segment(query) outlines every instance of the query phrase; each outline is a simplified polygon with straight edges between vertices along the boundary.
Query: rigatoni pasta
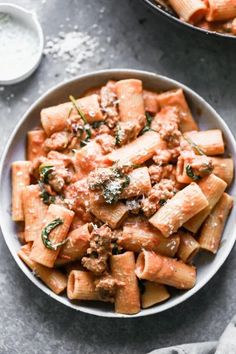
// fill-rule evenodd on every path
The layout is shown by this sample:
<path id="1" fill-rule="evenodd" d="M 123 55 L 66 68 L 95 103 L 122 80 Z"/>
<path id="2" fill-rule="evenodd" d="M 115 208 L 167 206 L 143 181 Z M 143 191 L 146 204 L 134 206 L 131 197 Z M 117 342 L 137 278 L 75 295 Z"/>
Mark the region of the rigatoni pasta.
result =
<path id="1" fill-rule="evenodd" d="M 164 236 L 168 237 L 179 229 L 183 224 L 196 215 L 202 210 L 207 207 L 209 203 L 199 187 L 196 183 L 192 182 L 192 183 L 180 191 L 161 208 L 149 219 L 149 222 L 158 229 L 159 229 Z"/>
<path id="2" fill-rule="evenodd" d="M 26 186 L 22 192 L 22 200 L 24 213 L 25 223 L 25 241 L 28 242 L 33 241 L 37 238 L 41 231 L 41 226 L 45 218 L 48 207 L 47 205 L 43 203 L 42 199 L 40 197 L 40 187 L 37 185 L 30 185 Z"/>
<path id="3" fill-rule="evenodd" d="M 171 5 L 179 16 L 179 17 L 183 19 L 184 21 L 189 22 L 194 24 L 198 22 L 205 16 L 207 12 L 207 8 L 204 2 L 200 0 L 169 0 L 170 5 Z"/>
<path id="4" fill-rule="evenodd" d="M 37 263 L 30 259 L 30 253 L 31 247 L 29 243 L 23 246 L 22 246 L 20 250 L 18 251 L 18 255 L 27 266 L 51 289 L 54 293 L 59 294 L 65 290 L 67 286 L 67 277 L 61 272 L 55 269 L 51 269 L 41 265 Z"/>
<path id="5" fill-rule="evenodd" d="M 202 150 L 204 154 L 209 155 L 219 155 L 224 153 L 224 143 L 222 135 L 222 133 L 219 129 L 216 129 L 212 130 L 202 131 L 196 132 L 198 131 L 186 132 L 184 136 L 188 138 Z"/>
<path id="6" fill-rule="evenodd" d="M 167 289 L 164 285 L 152 282 L 147 281 L 144 285 L 144 290 L 142 295 L 141 296 L 141 300 L 142 308 L 148 308 L 154 305 L 162 302 L 167 300 L 167 299 L 171 297 Z"/>
<path id="7" fill-rule="evenodd" d="M 211 252 L 215 254 L 219 247 L 223 229 L 224 229 L 225 223 L 229 213 L 232 208 L 233 204 L 233 200 L 232 196 L 231 196 L 226 193 L 224 193 L 206 220 L 201 230 L 200 235 L 198 242 L 200 243 L 201 248 Z"/>
<path id="8" fill-rule="evenodd" d="M 130 314 L 134 314 L 140 311 L 140 297 L 137 279 L 135 275 L 135 258 L 133 252 L 126 252 L 120 255 L 115 255 L 111 256 L 111 273 L 113 277 L 121 283 L 116 293 L 115 300 L 115 311 L 119 313 Z"/>
<path id="9" fill-rule="evenodd" d="M 202 210 L 186 222 L 183 226 L 188 230 L 194 233 L 196 233 L 200 227 L 220 198 L 225 190 L 227 186 L 226 182 L 212 174 L 208 175 L 210 176 L 204 178 L 200 180 L 198 184 L 206 198 L 208 202 L 208 205 Z"/>
<path id="10" fill-rule="evenodd" d="M 22 246 L 18 253 L 22 261 L 56 294 L 61 294 L 67 287 L 67 296 L 71 301 L 78 302 L 87 300 L 109 302 L 117 313 L 131 315 L 169 299 L 171 295 L 170 286 L 183 291 L 195 286 L 197 269 L 194 265 L 194 256 L 203 249 L 217 253 L 225 223 L 233 203 L 232 197 L 224 192 L 233 180 L 234 164 L 232 159 L 223 155 L 225 146 L 222 133 L 218 128 L 201 132 L 182 89 L 175 89 L 164 92 L 155 92 L 144 89 L 141 80 L 129 78 L 121 81 L 110 81 L 100 88 L 86 92 L 83 97 L 69 97 L 67 103 L 45 108 L 41 111 L 41 126 L 27 133 L 27 161 L 17 161 L 12 163 L 12 219 L 20 222 L 19 229 Z"/>
<path id="11" fill-rule="evenodd" d="M 46 152 L 44 149 L 43 144 L 46 139 L 46 135 L 44 130 L 40 129 L 37 130 L 29 131 L 27 135 L 27 160 L 33 161 L 35 158 L 39 157 L 46 156 Z"/>
<path id="12" fill-rule="evenodd" d="M 186 232 L 180 231 L 179 234 L 180 240 L 180 244 L 177 253 L 178 258 L 179 258 L 184 262 L 189 264 L 199 251 L 200 249 L 200 245 L 190 232 Z"/>
<path id="13" fill-rule="evenodd" d="M 229 33 L 232 35 L 236 35 L 236 31 L 234 27 L 234 21 L 236 17 L 236 0 L 169 0 L 162 0 L 163 4 L 164 10 L 168 9 L 174 11 L 180 19 L 201 28 L 203 28 L 209 31 L 214 31 L 222 33 Z M 156 0 L 156 1 L 160 7 L 160 1 Z"/>
<path id="14" fill-rule="evenodd" d="M 39 237 L 36 237 L 33 243 L 30 255 L 30 258 L 36 262 L 48 267 L 51 268 L 53 267 L 56 259 L 60 250 L 58 246 L 62 244 L 66 237 L 68 233 L 74 214 L 74 212 L 63 207 L 55 204 L 51 204 L 48 209 L 45 218 L 42 223 L 41 236 L 39 233 Z"/>
<path id="15" fill-rule="evenodd" d="M 195 284 L 196 280 L 196 271 L 194 267 L 177 260 L 159 255 L 149 251 L 144 251 L 139 254 L 136 264 L 136 274 L 138 278 L 160 283 L 174 287 L 180 289 L 188 289 L 192 288 Z"/>
<path id="16" fill-rule="evenodd" d="M 230 185 L 233 179 L 234 173 L 234 163 L 232 158 L 212 157 L 211 156 L 211 160 L 213 165 L 214 170 L 214 174 L 223 180 L 228 184 L 226 185 Z"/>
<path id="17" fill-rule="evenodd" d="M 30 171 L 31 163 L 28 161 L 17 161 L 12 164 L 12 220 L 17 221 L 23 221 L 24 219 L 24 213 L 23 206 L 22 193 L 25 187 L 29 185 L 30 183 Z"/>

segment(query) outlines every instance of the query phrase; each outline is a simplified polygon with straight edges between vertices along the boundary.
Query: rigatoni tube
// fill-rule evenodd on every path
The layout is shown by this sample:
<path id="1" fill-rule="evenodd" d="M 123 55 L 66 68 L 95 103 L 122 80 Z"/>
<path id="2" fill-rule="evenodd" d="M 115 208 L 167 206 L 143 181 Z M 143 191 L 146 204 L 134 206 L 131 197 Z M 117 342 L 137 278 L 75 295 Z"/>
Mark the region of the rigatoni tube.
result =
<path id="1" fill-rule="evenodd" d="M 212 174 L 199 181 L 201 182 L 198 183 L 198 184 L 207 199 L 209 205 L 189 220 L 183 225 L 186 229 L 194 233 L 196 233 L 202 224 L 218 201 L 222 195 L 227 186 L 226 182 L 221 179 L 213 174 Z"/>
<path id="2" fill-rule="evenodd" d="M 54 221 L 59 219 L 63 222 L 55 228 L 50 232 L 49 239 L 54 244 L 62 243 L 60 242 L 64 241 L 68 233 L 72 220 L 74 216 L 74 212 L 63 207 L 55 204 L 51 204 L 48 209 L 46 216 L 42 225 L 41 233 L 45 227 L 49 225 Z M 46 247 L 42 239 L 42 235 L 40 233 L 34 241 L 31 252 L 30 257 L 33 260 L 41 264 L 51 268 L 53 267 L 56 259 L 61 248 L 54 249 L 50 249 Z"/>
<path id="3" fill-rule="evenodd" d="M 233 197 L 225 193 L 224 193 L 208 217 L 203 225 L 198 242 L 199 242 L 201 248 L 211 252 L 215 254 L 219 247 L 222 235 L 223 230 L 229 213 L 233 205 Z"/>
<path id="4" fill-rule="evenodd" d="M 207 1 L 208 7 L 208 12 L 206 17 L 207 21 L 222 21 L 235 18 L 236 16 L 236 0 L 209 0 Z"/>
<path id="5" fill-rule="evenodd" d="M 170 297 L 170 295 L 167 289 L 164 285 L 153 282 L 146 281 L 144 285 L 144 291 L 141 297 L 142 308 L 148 308 L 158 303 L 162 302 L 166 300 Z"/>
<path id="6" fill-rule="evenodd" d="M 121 283 L 125 283 L 117 289 L 115 297 L 115 310 L 117 313 L 130 314 L 134 314 L 140 312 L 140 296 L 139 292 L 138 283 L 135 273 L 135 258 L 133 252 L 126 252 L 119 255 L 115 255 L 111 256 L 110 263 L 111 271 L 112 275 L 115 279 Z"/>
<path id="7" fill-rule="evenodd" d="M 12 163 L 12 220 L 17 221 L 23 221 L 24 219 L 24 213 L 22 199 L 22 192 L 26 186 L 30 184 L 30 174 L 31 162 L 27 161 L 16 161 Z"/>
<path id="8" fill-rule="evenodd" d="M 234 162 L 232 158 L 212 157 L 211 158 L 211 159 L 214 169 L 213 171 L 215 175 L 224 180 L 227 184 L 228 185 L 230 185 L 233 179 L 234 171 Z"/>
<path id="9" fill-rule="evenodd" d="M 198 130 L 198 126 L 193 117 L 190 110 L 186 100 L 182 89 L 175 89 L 173 90 L 167 91 L 158 95 L 157 97 L 157 101 L 160 108 L 164 108 L 169 106 L 174 107 L 176 107 L 180 117 L 180 128 L 181 132 L 185 132 L 194 130 Z"/>
<path id="10" fill-rule="evenodd" d="M 79 115 L 71 102 L 67 102 L 56 106 L 52 106 L 47 108 L 44 108 L 41 112 L 41 121 L 43 128 L 48 136 L 56 132 L 62 131 L 67 128 L 68 122 L 68 117 L 72 118 Z M 88 122 L 88 123 L 92 123 L 96 121 L 100 121 L 104 119 L 100 108 L 98 95 L 92 94 L 94 95 L 87 96 L 76 100 L 76 103 L 83 113 Z"/>
<path id="11" fill-rule="evenodd" d="M 212 130 L 187 132 L 184 134 L 186 138 L 190 140 L 195 144 L 207 155 L 216 155 L 223 154 L 224 152 L 224 143 L 222 134 L 221 130 L 217 129 Z"/>
<path id="12" fill-rule="evenodd" d="M 84 271 L 74 270 L 70 272 L 68 280 L 67 291 L 67 295 L 70 300 L 101 300 L 98 291 L 95 290 L 94 277 L 92 273 Z"/>
<path id="13" fill-rule="evenodd" d="M 45 156 L 46 156 L 46 152 L 43 147 L 43 144 L 46 138 L 46 136 L 45 132 L 41 129 L 40 130 L 36 130 L 30 131 L 27 133 L 27 160 L 29 160 L 31 161 L 38 157 Z"/>
<path id="14" fill-rule="evenodd" d="M 110 162 L 119 162 L 120 165 L 133 164 L 141 164 L 150 159 L 155 153 L 156 149 L 161 149 L 163 145 L 166 146 L 165 142 L 161 139 L 159 134 L 153 131 L 148 131 L 130 143 L 118 149 L 107 155 L 105 161 Z"/>
<path id="15" fill-rule="evenodd" d="M 18 251 L 18 255 L 27 266 L 46 284 L 54 293 L 58 294 L 65 290 L 67 285 L 67 279 L 66 275 L 55 269 L 51 269 L 39 264 L 34 261 L 30 259 L 30 245 L 26 244 Z"/>
<path id="16" fill-rule="evenodd" d="M 23 190 L 22 195 L 23 206 L 25 218 L 25 238 L 26 242 L 33 241 L 40 235 L 41 230 L 43 221 L 46 215 L 48 207 L 47 205 L 43 203 L 42 199 L 40 197 L 40 190 L 39 185 L 29 185 Z"/>
<path id="17" fill-rule="evenodd" d="M 135 271 L 138 278 L 143 279 L 167 285 L 180 289 L 191 289 L 195 285 L 196 279 L 196 271 L 195 267 L 186 264 L 181 261 L 178 261 L 174 259 L 162 256 L 153 252 L 143 250 L 139 255 L 136 262 L 136 269 Z"/>
<path id="18" fill-rule="evenodd" d="M 128 213 L 128 209 L 125 204 L 121 203 L 123 202 L 119 202 L 113 205 L 92 203 L 90 206 L 90 210 L 97 218 L 105 223 L 106 223 L 113 229 L 119 227 L 126 217 Z"/>
<path id="19" fill-rule="evenodd" d="M 89 224 L 85 224 L 78 228 L 70 232 L 69 232 L 67 241 L 61 248 L 55 264 L 56 266 L 65 264 L 82 258 L 85 254 L 89 246 L 90 234 L 89 228 Z"/>
<path id="20" fill-rule="evenodd" d="M 125 225 L 121 234 L 118 239 L 118 244 L 127 250 L 135 252 L 140 252 L 144 249 L 157 252 L 163 255 L 171 257 L 175 255 L 178 248 L 180 242 L 180 238 L 178 234 L 175 234 L 167 238 L 162 235 L 161 232 L 146 222 L 141 222 L 131 225 Z"/>
<path id="21" fill-rule="evenodd" d="M 115 88 L 117 95 L 119 108 L 120 118 L 121 121 L 136 121 L 138 125 L 140 119 L 145 120 L 145 114 L 144 105 L 143 92 L 142 81 L 135 79 L 128 79 L 124 80 L 121 80 L 115 83 Z"/>
<path id="22" fill-rule="evenodd" d="M 189 185 L 180 191 L 171 199 L 167 201 L 165 205 L 158 210 L 149 220 L 152 225 L 159 229 L 164 236 L 168 237 L 175 232 L 186 222 L 192 217 L 198 213 L 202 210 L 208 205 L 208 201 L 198 185 L 194 182 Z"/>
<path id="23" fill-rule="evenodd" d="M 142 167 L 140 168 L 135 169 L 128 175 L 130 181 L 128 187 L 126 187 L 123 191 L 120 196 L 120 199 L 124 199 L 128 198 L 137 197 L 141 195 L 147 195 L 148 193 L 151 189 L 151 181 L 149 173 L 147 167 Z"/>
<path id="24" fill-rule="evenodd" d="M 191 262 L 194 256 L 198 253 L 200 249 L 200 245 L 199 244 L 193 236 L 188 232 L 179 231 L 178 233 L 180 237 L 180 244 L 177 253 L 178 258 L 180 258 L 183 262 L 187 263 Z"/>

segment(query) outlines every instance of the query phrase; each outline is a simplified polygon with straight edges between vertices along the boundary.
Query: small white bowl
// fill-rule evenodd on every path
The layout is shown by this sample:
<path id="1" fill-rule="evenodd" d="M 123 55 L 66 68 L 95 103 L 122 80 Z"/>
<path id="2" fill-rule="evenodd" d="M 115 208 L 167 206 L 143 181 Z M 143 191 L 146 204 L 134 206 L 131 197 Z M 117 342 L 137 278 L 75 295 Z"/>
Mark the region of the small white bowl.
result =
<path id="1" fill-rule="evenodd" d="M 18 19 L 26 25 L 28 29 L 29 29 L 36 35 L 38 39 L 38 43 L 37 54 L 34 60 L 30 66 L 26 68 L 25 72 L 21 72 L 18 76 L 12 77 L 8 79 L 2 79 L 0 76 L 0 85 L 9 85 L 17 83 L 29 77 L 38 67 L 42 57 L 44 45 L 44 38 L 42 28 L 39 22 L 35 13 L 27 10 L 19 6 L 9 3 L 0 3 L 0 13 L 8 14 Z"/>
<path id="2" fill-rule="evenodd" d="M 16 224 L 11 219 L 11 163 L 16 160 L 25 160 L 25 142 L 27 131 L 32 129 L 40 124 L 40 110 L 45 107 L 58 104 L 67 101 L 70 94 L 78 97 L 90 88 L 102 86 L 109 80 L 118 80 L 132 78 L 141 79 L 146 89 L 164 91 L 176 88 L 182 88 L 185 94 L 194 116 L 201 129 L 205 130 L 214 128 L 222 130 L 226 144 L 226 153 L 230 154 L 236 163 L 236 143 L 230 130 L 222 119 L 217 113 L 205 100 L 192 90 L 186 86 L 169 78 L 152 73 L 143 71 L 124 69 L 117 69 L 115 70 L 106 70 L 79 76 L 70 81 L 58 85 L 47 92 L 32 105 L 19 122 L 9 140 L 1 159 L 0 168 L 0 221 L 1 227 L 5 241 L 12 255 L 20 268 L 35 285 L 51 297 L 63 304 L 71 308 L 87 313 L 99 316 L 119 318 L 135 318 L 141 316 L 156 314 L 171 308 L 183 302 L 195 294 L 205 285 L 206 285 L 226 260 L 235 242 L 236 236 L 236 207 L 234 207 L 230 215 L 223 233 L 222 242 L 219 251 L 215 256 L 205 253 L 200 254 L 195 263 L 197 267 L 197 282 L 194 288 L 184 292 L 178 292 L 166 302 L 157 305 L 150 308 L 141 310 L 138 314 L 130 316 L 115 313 L 110 304 L 99 302 L 72 302 L 64 295 L 56 295 L 39 280 L 17 256 L 20 245 L 17 235 L 17 229 Z M 236 185 L 235 178 L 228 192 L 232 195 L 236 195 Z"/>

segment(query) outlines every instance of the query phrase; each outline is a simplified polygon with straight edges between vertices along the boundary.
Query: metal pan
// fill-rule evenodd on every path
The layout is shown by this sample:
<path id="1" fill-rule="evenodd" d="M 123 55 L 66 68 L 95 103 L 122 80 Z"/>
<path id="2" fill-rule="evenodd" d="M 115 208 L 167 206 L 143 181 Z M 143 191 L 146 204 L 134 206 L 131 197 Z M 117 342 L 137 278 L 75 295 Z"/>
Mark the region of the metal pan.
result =
<path id="1" fill-rule="evenodd" d="M 182 21 L 176 16 L 174 12 L 170 11 L 169 11 L 162 6 L 157 4 L 158 3 L 154 0 L 142 0 L 140 1 L 146 4 L 153 12 L 164 17 L 168 20 L 174 24 L 181 27 L 183 30 L 185 29 L 189 31 L 194 31 L 206 36 L 211 39 L 217 38 L 226 40 L 235 41 L 236 41 L 236 36 L 228 34 L 225 34 L 213 31 L 208 31 L 190 24 Z"/>

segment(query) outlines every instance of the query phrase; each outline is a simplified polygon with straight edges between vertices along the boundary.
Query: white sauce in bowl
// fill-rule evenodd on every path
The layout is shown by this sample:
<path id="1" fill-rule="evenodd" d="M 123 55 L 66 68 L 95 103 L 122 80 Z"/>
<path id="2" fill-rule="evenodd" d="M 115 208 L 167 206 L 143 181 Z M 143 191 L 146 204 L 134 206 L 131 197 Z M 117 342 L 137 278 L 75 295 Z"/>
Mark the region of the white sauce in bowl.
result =
<path id="1" fill-rule="evenodd" d="M 38 58 L 40 49 L 40 40 L 38 35 L 36 31 L 24 22 L 19 18 L 11 14 L 0 12 L 0 81 L 5 80 L 12 80 L 23 75 L 27 72 L 31 70 Z"/>

